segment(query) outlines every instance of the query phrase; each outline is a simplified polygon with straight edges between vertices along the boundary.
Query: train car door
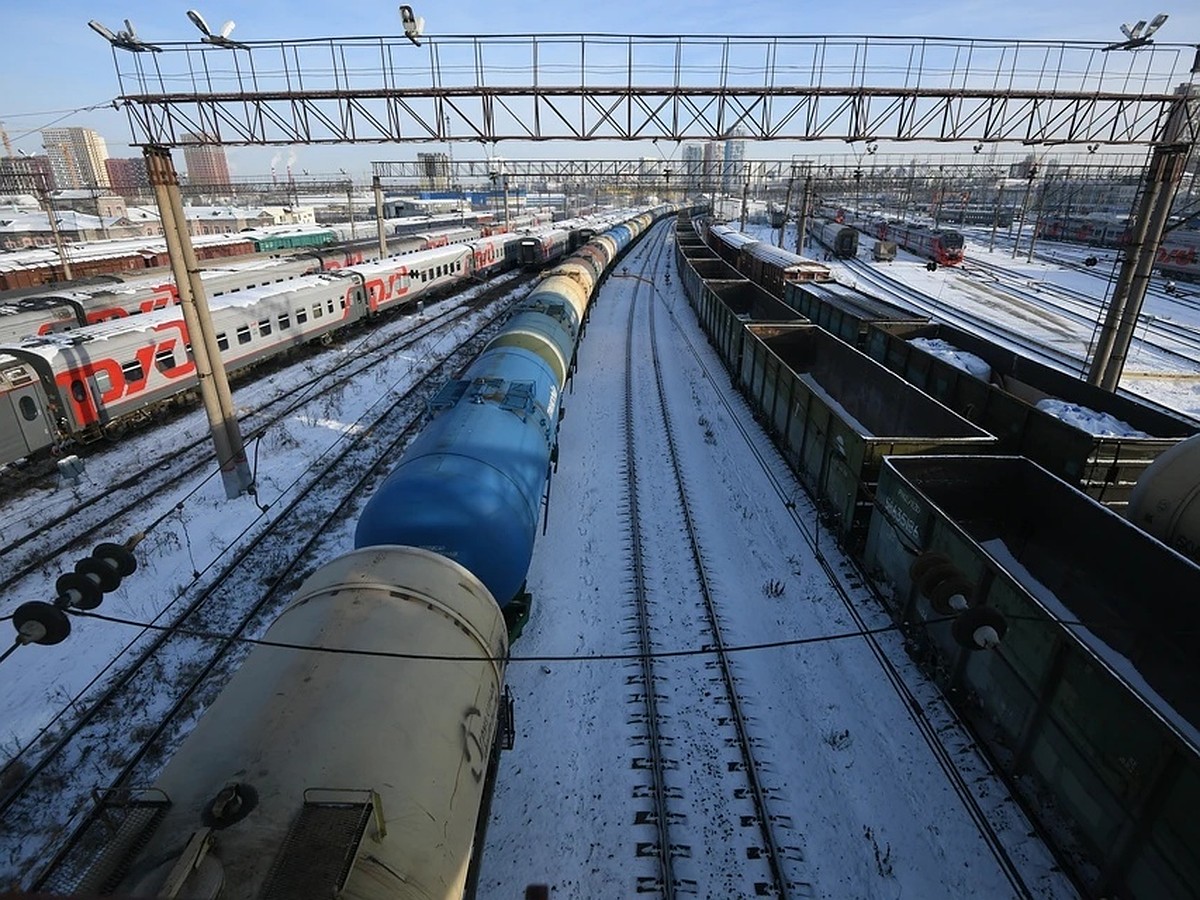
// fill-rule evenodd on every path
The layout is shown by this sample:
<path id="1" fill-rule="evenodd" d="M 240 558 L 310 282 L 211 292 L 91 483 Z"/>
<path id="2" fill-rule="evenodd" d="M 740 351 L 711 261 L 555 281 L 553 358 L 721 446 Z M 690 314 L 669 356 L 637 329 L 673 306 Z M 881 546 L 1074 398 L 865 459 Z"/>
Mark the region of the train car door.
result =
<path id="1" fill-rule="evenodd" d="M 5 426 L 0 431 L 0 450 L 6 459 L 16 459 L 53 444 L 53 436 L 49 427 L 46 406 L 35 383 L 7 391 L 11 412 L 5 409 L 0 416 L 0 421 L 9 420 L 16 424 L 16 428 Z"/>

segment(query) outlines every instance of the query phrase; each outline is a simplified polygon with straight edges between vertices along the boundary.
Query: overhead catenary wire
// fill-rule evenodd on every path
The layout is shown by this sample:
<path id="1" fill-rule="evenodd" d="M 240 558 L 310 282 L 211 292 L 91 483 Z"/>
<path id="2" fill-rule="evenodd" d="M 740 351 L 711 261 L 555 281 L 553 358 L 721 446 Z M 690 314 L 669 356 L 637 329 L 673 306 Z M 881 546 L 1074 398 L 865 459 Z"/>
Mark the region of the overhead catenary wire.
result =
<path id="1" fill-rule="evenodd" d="M 259 638 L 239 637 L 198 629 L 178 628 L 168 625 L 150 623 L 89 611 L 71 610 L 72 615 L 143 629 L 171 631 L 180 635 L 295 651 L 386 659 L 445 662 L 476 662 L 483 661 L 513 663 L 629 662 L 644 659 L 663 659 L 714 655 L 721 651 L 716 646 L 707 646 L 658 651 L 644 654 L 636 652 L 582 654 L 544 654 L 495 657 L 484 655 L 431 654 L 344 647 L 328 647 Z M 738 645 L 726 645 L 722 650 L 729 653 L 744 653 L 832 642 L 901 630 L 901 626 L 894 623 L 867 629 Z M 954 617 L 945 617 L 925 623 L 948 621 Z"/>
<path id="2" fill-rule="evenodd" d="M 648 659 L 680 658 L 715 655 L 720 652 L 717 647 L 706 646 L 657 651 L 646 654 L 634 652 L 582 654 L 539 654 L 496 657 L 477 655 L 430 654 L 345 647 L 332 647 L 229 635 L 219 632 L 186 628 L 87 611 L 71 609 L 71 615 L 147 630 L 171 631 L 180 635 L 295 651 L 386 659 L 445 662 L 561 663 L 626 662 Z M 727 653 L 748 653 L 828 643 L 894 632 L 905 634 L 907 629 L 951 623 L 957 616 L 937 616 L 919 622 L 895 623 L 834 633 L 786 638 L 773 641 L 724 646 Z M 1009 616 L 1012 620 L 1090 629 L 1098 626 L 1075 620 L 1045 618 L 1034 616 Z M 1131 632 L 1137 630 L 1125 626 L 1122 630 Z"/>
<path id="3" fill-rule="evenodd" d="M 77 114 L 104 108 L 118 109 L 116 100 L 110 100 L 104 102 L 76 108 L 69 110 L 49 121 L 11 137 L 12 142 L 19 141 L 40 131 L 51 127 Z M 0 117 L 0 119 L 14 118 L 18 116 L 25 116 L 38 115 L 34 113 L 25 113 L 23 114 L 13 114 Z"/>

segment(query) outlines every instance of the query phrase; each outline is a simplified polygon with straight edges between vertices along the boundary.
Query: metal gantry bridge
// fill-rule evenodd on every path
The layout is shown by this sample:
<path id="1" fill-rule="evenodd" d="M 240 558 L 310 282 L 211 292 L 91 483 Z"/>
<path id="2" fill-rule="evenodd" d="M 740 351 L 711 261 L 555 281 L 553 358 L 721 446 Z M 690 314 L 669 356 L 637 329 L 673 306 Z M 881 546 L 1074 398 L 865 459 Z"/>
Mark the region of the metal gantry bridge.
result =
<path id="1" fill-rule="evenodd" d="M 1037 145 L 1151 145 L 1130 246 L 1099 338 L 1089 380 L 1115 389 L 1174 196 L 1200 131 L 1200 47 L 1151 43 L 1132 51 L 1087 42 L 895 37 L 630 36 L 582 34 L 433 37 L 416 47 L 407 38 L 386 36 L 250 42 L 160 43 L 153 47 L 110 36 L 121 96 L 135 139 L 148 156 L 166 153 L 165 179 L 172 199 L 179 194 L 168 151 L 186 143 L 230 145 L 529 141 L 838 140 L 874 146 L 881 140 Z M 374 177 L 377 211 L 382 209 L 379 173 Z"/>
<path id="2" fill-rule="evenodd" d="M 956 141 L 1130 145 L 1154 142 L 1198 60 L 1195 46 L 1156 44 L 1131 52 L 1108 52 L 1098 43 L 897 37 L 780 37 L 583 35 L 434 36 L 417 48 L 402 37 L 356 37 L 250 42 L 227 48 L 195 43 L 159 43 L 160 53 L 128 53 L 113 47 L 121 97 L 137 144 L 179 147 L 189 132 L 223 145 L 500 141 L 695 140 L 743 137 L 749 140 Z M 1197 128 L 1193 115 L 1188 124 L 1194 141 Z"/>
<path id="3" fill-rule="evenodd" d="M 1028 164 L 1032 154 L 1001 154 L 969 153 L 918 154 L 861 152 L 841 154 L 801 155 L 786 159 L 749 159 L 738 162 L 713 161 L 712 165 L 671 157 L 632 159 L 443 159 L 435 176 L 452 184 L 482 183 L 503 173 L 511 180 L 576 182 L 631 183 L 666 178 L 685 186 L 704 178 L 734 178 L 739 186 L 747 179 L 754 185 L 781 185 L 805 170 L 825 179 L 846 180 L 858 172 L 881 178 L 937 175 L 953 180 L 981 177 L 983 173 L 1000 178 Z M 1140 177 L 1146 166 L 1145 151 L 1100 154 L 1055 152 L 1051 164 L 1058 169 L 1068 167 L 1079 176 L 1088 175 L 1109 179 Z M 430 171 L 422 161 L 402 160 L 381 160 L 372 163 L 372 174 L 388 181 L 431 181 Z"/>

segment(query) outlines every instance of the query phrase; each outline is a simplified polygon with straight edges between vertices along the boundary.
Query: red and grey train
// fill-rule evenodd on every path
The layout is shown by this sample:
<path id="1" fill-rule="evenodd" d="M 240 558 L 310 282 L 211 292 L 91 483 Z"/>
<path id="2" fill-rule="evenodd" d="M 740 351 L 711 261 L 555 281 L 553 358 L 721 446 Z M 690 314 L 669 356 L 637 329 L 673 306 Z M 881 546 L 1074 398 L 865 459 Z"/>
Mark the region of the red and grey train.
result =
<path id="1" fill-rule="evenodd" d="M 1039 236 L 1045 239 L 1079 243 L 1095 247 L 1122 248 L 1128 245 L 1130 237 L 1130 225 L 1127 217 L 1091 215 L 1087 216 L 1056 216 L 1044 217 L 1039 225 Z M 1194 227 L 1200 224 L 1194 219 L 1171 228 L 1164 236 L 1157 250 L 1155 268 L 1166 277 L 1200 281 L 1200 227 Z"/>
<path id="2" fill-rule="evenodd" d="M 97 284 L 64 283 L 0 304 L 0 345 L 16 342 L 28 337 L 67 330 L 179 304 L 178 292 L 170 273 L 111 275 L 112 280 Z M 378 242 L 374 240 L 307 249 L 284 256 L 261 256 L 201 270 L 207 296 L 214 297 L 290 280 L 322 271 L 333 271 L 378 260 Z M 479 239 L 480 231 L 474 227 L 462 227 L 441 231 L 411 234 L 388 240 L 388 258 Z"/>
<path id="3" fill-rule="evenodd" d="M 841 211 L 841 218 L 836 219 L 882 241 L 889 241 L 908 252 L 941 265 L 950 266 L 962 264 L 964 255 L 964 240 L 960 232 L 944 229 L 935 229 L 922 225 L 887 220 L 881 217 L 862 216 L 849 211 Z"/>
<path id="4" fill-rule="evenodd" d="M 125 424 L 146 416 L 156 405 L 196 386 L 195 367 L 188 353 L 189 338 L 180 307 L 171 305 L 141 314 L 116 317 L 63 334 L 52 333 L 20 343 L 0 344 L 0 465 L 43 452 L 56 450 L 71 442 L 84 443 L 121 430 Z M 214 297 L 212 315 L 224 363 L 229 370 L 241 369 L 387 310 L 409 304 L 424 295 L 457 282 L 487 277 L 518 266 L 518 247 L 524 236 L 504 234 L 422 251 L 367 264 L 266 282 Z"/>

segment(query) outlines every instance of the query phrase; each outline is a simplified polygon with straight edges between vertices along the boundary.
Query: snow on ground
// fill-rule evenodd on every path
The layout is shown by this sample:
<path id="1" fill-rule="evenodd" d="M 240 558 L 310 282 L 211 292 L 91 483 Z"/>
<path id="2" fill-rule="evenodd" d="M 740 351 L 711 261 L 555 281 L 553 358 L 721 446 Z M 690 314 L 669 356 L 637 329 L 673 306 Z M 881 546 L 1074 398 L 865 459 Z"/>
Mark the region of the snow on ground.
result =
<path id="1" fill-rule="evenodd" d="M 140 569 L 106 597 L 98 612 L 141 622 L 157 622 L 202 588 L 206 570 L 258 532 L 311 468 L 327 454 L 384 393 L 403 390 L 452 349 L 471 326 L 463 322 L 448 335 L 431 336 L 405 354 L 394 354 L 368 377 L 297 411 L 289 420 L 268 430 L 259 442 L 246 447 L 258 485 L 258 496 L 227 501 L 220 478 L 208 470 L 115 525 L 101 540 L 123 541 L 163 515 L 167 518 L 135 549 Z M 144 634 L 127 626 L 94 620 L 75 620 L 72 636 L 52 647 L 32 646 L 20 649 L 0 666 L 6 689 L 0 693 L 0 764 L 32 740 L 64 710 L 113 673 L 122 655 Z M 6 542 L 77 503 L 127 474 L 130 462 L 161 458 L 169 466 L 172 449 L 207 433 L 207 419 L 199 407 L 163 427 L 132 432 L 115 447 L 87 457 L 85 477 L 77 484 L 33 492 L 5 506 L 0 542 Z M 235 386 L 233 399 L 240 412 L 291 390 L 295 381 L 337 367 L 341 360 L 354 359 L 363 347 L 389 335 L 410 330 L 417 317 L 391 320 L 376 333 L 354 332 L 343 344 L 265 377 Z M 73 555 L 22 581 L 14 595 L 1 598 L 0 614 L 7 614 L 25 600 L 53 598 L 55 578 L 75 563 Z M 332 552 L 352 550 L 352 528 Z M 428 315 L 460 300 L 452 298 L 427 307 Z M 90 553 L 90 545 L 79 549 L 78 557 Z"/>
<path id="2" fill-rule="evenodd" d="M 538 539 L 529 578 L 535 609 L 506 677 L 516 699 L 516 748 L 503 756 L 483 863 L 482 897 L 515 897 L 528 883 L 545 882 L 561 897 L 633 897 L 638 877 L 650 874 L 649 861 L 637 857 L 635 841 L 649 839 L 632 824 L 647 802 L 634 799 L 632 758 L 645 753 L 626 722 L 632 713 L 629 661 L 587 661 L 588 656 L 631 650 L 622 442 L 624 333 L 635 282 L 614 278 L 604 288 L 589 323 L 563 428 L 547 533 Z M 819 897 L 1006 897 L 1013 893 L 911 722 L 909 708 L 890 687 L 864 641 L 854 640 L 736 654 L 734 665 L 777 814 L 792 818 L 780 841 L 799 848 L 787 873 Z M 671 287 L 658 280 L 659 352 L 706 560 L 732 645 L 851 631 L 855 627 L 769 481 L 719 396 L 723 394 L 743 418 L 750 413 L 732 391 L 675 278 Z M 703 897 L 750 897 L 754 886 L 736 880 L 737 863 L 757 841 L 754 831 L 722 823 L 720 797 L 705 796 L 703 771 L 734 759 L 692 755 L 698 739 L 673 745 L 687 787 L 682 806 L 691 808 L 676 839 L 692 848 L 680 865 Z M 1073 896 L 1043 848 L 1011 823 L 1006 837 L 1019 845 L 1035 896 Z M 652 600 L 673 623 L 695 615 L 695 597 L 661 587 Z M 756 427 L 751 437 L 795 499 L 803 493 Z M 679 529 L 654 503 L 645 515 L 644 534 Z M 646 354 L 640 352 L 638 401 L 650 404 L 654 389 Z M 684 669 L 667 661 L 660 669 L 678 708 Z M 703 681 L 694 685 L 692 704 L 707 706 L 719 688 Z M 664 650 L 688 649 L 660 627 L 656 635 Z M 997 817 L 1011 812 L 991 782 Z M 541 662 L 541 656 L 582 656 L 570 662 Z"/>
<path id="3" fill-rule="evenodd" d="M 528 882 L 551 882 L 558 897 L 631 897 L 647 862 L 636 855 L 633 816 L 643 805 L 632 796 L 629 663 L 582 660 L 544 662 L 541 656 L 579 657 L 631 649 L 621 432 L 625 317 L 635 281 L 614 277 L 603 290 L 580 348 L 580 370 L 567 396 L 559 468 L 553 483 L 548 531 L 537 543 L 528 584 L 536 600 L 532 618 L 515 650 L 508 677 L 517 702 L 517 748 L 503 756 L 484 860 L 481 897 L 516 898 Z M 910 709 L 897 698 L 861 641 L 849 640 L 737 654 L 734 662 L 775 803 L 791 818 L 798 853 L 788 874 L 814 885 L 814 897 L 1010 897 L 1012 893 L 912 724 Z M 707 559 L 725 614 L 728 643 L 741 644 L 854 630 L 851 622 L 725 406 L 722 394 L 742 420 L 749 417 L 699 331 L 676 279 L 659 287 L 659 347 Z M 129 519 L 112 540 L 183 503 L 137 551 L 141 569 L 106 599 L 103 611 L 148 622 L 190 589 L 194 577 L 261 524 L 264 514 L 249 497 L 226 502 L 218 479 L 213 478 Z M 58 648 L 23 648 L 2 664 L 6 690 L 0 694 L 0 748 L 12 753 L 76 698 L 138 633 L 122 626 L 87 620 Z M 442 348 L 430 346 L 268 434 L 257 450 L 258 501 L 270 505 L 386 391 L 405 386 Z M 129 460 L 169 456 L 171 445 L 204 431 L 204 415 L 198 410 L 161 429 L 132 436 L 111 450 L 88 458 L 88 480 L 78 487 L 39 493 L 6 507 L 3 537 L 17 533 L 119 474 Z M 755 842 L 750 832 L 724 833 L 697 811 L 682 827 L 694 850 L 688 864 L 705 898 L 742 896 L 748 885 L 730 881 L 722 866 Z M 1036 897 L 1072 896 L 993 780 L 980 775 L 984 804 L 1017 854 Z M 1193 372 L 1127 380 L 1127 386 L 1200 417 L 1200 388 Z M 891 268 L 936 291 L 953 292 L 962 274 L 901 260 Z M 703 743 L 681 742 L 675 749 L 694 796 L 717 760 L 688 755 Z M 234 389 L 239 406 L 288 388 L 287 371 Z M 753 439 L 801 509 L 804 495 L 753 425 Z M 5 600 L 0 612 L 48 592 L 57 568 Z M 356 349 L 346 344 L 300 365 L 320 368 Z M 948 737 L 963 766 L 976 758 L 967 738 Z M 352 528 L 328 537 L 330 555 L 350 549 Z M 671 597 L 677 616 L 694 616 L 695 597 Z M 935 691 L 926 684 L 921 695 L 926 715 L 937 715 Z M 721 798 L 691 797 L 696 810 L 719 809 Z M 670 648 L 671 629 L 663 628 L 656 637 Z M 711 687 L 697 683 L 696 704 Z"/>
<path id="4" fill-rule="evenodd" d="M 957 267 L 940 267 L 932 273 L 925 268 L 925 262 L 901 250 L 894 263 L 876 264 L 890 276 L 895 277 L 937 299 L 1037 339 L 1057 349 L 1082 356 L 1093 339 L 1092 327 L 1032 306 L 1029 301 L 1007 295 L 1000 289 Z M 1042 255 L 1059 256 L 1064 262 L 1077 262 L 1082 256 L 1095 255 L 1099 261 L 1092 271 L 1108 274 L 1112 268 L 1111 252 L 1039 240 L 1033 262 L 1026 261 L 1028 242 L 1027 232 L 1015 259 L 1002 231 L 992 252 L 988 250 L 990 233 L 987 229 L 966 229 L 965 260 L 979 259 L 1025 274 L 1030 285 L 1051 282 L 1104 299 L 1109 288 L 1108 279 L 1037 258 Z M 1123 389 L 1200 420 L 1200 367 L 1178 362 L 1171 364 L 1142 352 L 1135 340 L 1120 384 Z M 1167 280 L 1154 275 L 1143 309 L 1143 321 L 1150 317 L 1192 330 L 1200 330 L 1200 289 L 1190 285 L 1181 289 L 1183 296 L 1169 297 L 1161 289 Z M 835 259 L 829 262 L 838 280 L 872 293 L 872 285 L 860 283 L 855 271 Z M 745 231 L 777 244 L 778 230 L 761 225 L 748 225 Z M 785 248 L 795 249 L 795 225 L 789 223 L 784 239 Z M 870 239 L 860 240 L 859 259 L 870 259 Z M 804 253 L 820 260 L 824 249 L 813 244 Z"/>

